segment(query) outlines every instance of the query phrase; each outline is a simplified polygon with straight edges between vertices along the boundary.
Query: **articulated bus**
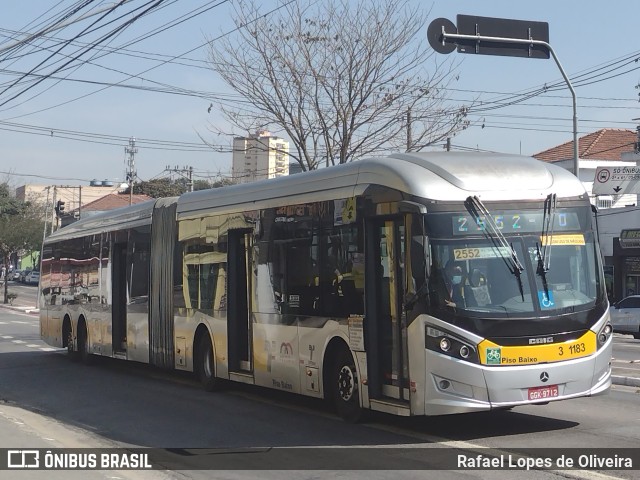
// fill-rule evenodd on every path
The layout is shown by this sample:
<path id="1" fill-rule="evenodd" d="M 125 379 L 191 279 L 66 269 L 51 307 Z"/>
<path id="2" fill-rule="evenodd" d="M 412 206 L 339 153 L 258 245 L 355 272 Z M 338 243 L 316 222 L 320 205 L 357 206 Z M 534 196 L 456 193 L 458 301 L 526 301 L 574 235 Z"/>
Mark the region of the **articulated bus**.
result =
<path id="1" fill-rule="evenodd" d="M 445 152 L 397 154 L 269 180 L 194 192 L 98 214 L 57 230 L 44 242 L 40 286 L 41 337 L 50 345 L 67 349 L 71 358 L 86 361 L 98 355 L 151 364 L 161 368 L 194 372 L 206 390 L 215 390 L 223 383 L 239 382 L 330 400 L 341 417 L 354 422 L 366 409 L 401 415 L 436 415 L 499 409 L 606 393 L 611 385 L 612 334 L 600 252 L 587 193 L 576 178 L 564 169 L 523 156 Z"/>

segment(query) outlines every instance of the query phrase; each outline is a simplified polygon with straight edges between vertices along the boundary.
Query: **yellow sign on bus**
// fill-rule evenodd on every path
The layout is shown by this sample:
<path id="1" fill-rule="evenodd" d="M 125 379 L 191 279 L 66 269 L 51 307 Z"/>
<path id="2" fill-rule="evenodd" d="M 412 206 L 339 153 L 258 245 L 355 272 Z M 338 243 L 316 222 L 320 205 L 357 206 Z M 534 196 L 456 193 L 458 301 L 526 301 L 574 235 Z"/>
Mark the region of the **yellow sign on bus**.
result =
<path id="1" fill-rule="evenodd" d="M 578 246 L 581 245 L 585 245 L 585 240 L 583 234 L 563 234 L 559 235 L 555 234 L 550 237 L 550 243 L 549 240 L 549 236 L 541 236 L 541 240 L 543 245 L 563 246 L 564 245 L 574 245 Z"/>
<path id="2" fill-rule="evenodd" d="M 478 349 L 481 363 L 485 365 L 526 365 L 555 362 L 574 359 L 592 355 L 596 350 L 596 336 L 594 332 L 588 331 L 580 338 L 564 342 L 534 345 L 510 346 L 502 346 L 485 339 L 478 345 Z"/>

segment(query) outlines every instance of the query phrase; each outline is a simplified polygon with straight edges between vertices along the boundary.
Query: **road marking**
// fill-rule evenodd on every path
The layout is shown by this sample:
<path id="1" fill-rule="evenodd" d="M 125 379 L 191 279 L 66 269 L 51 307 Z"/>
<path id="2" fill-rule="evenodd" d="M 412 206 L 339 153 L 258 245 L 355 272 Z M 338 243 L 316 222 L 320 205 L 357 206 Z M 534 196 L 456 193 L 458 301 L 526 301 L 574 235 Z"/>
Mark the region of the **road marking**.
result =
<path id="1" fill-rule="evenodd" d="M 52 351 L 56 351 L 58 349 L 47 347 L 40 347 L 40 350 L 43 351 L 48 352 Z"/>
<path id="2" fill-rule="evenodd" d="M 18 324 L 28 324 L 31 322 L 21 321 L 17 321 L 13 320 L 12 322 L 11 320 L 11 323 Z"/>
<path id="3" fill-rule="evenodd" d="M 26 342 L 22 340 L 12 340 L 13 343 L 20 344 L 25 344 Z"/>
<path id="4" fill-rule="evenodd" d="M 410 431 L 397 427 L 373 423 L 368 423 L 368 425 L 380 430 L 387 431 L 391 433 L 417 438 L 421 440 L 425 440 L 434 446 L 426 446 L 422 444 L 415 444 L 409 446 L 421 448 L 432 448 L 447 447 L 455 449 L 470 450 L 479 450 L 493 456 L 508 455 L 510 452 L 501 448 L 486 447 L 475 443 L 465 441 L 449 440 L 443 437 Z M 536 470 L 537 471 L 543 471 L 552 473 L 562 477 L 583 480 L 620 480 L 620 477 L 604 474 L 595 471 L 579 470 L 558 470 L 554 469 L 544 470 Z"/>
<path id="5" fill-rule="evenodd" d="M 26 345 L 27 347 L 34 348 L 39 348 L 40 346 L 41 345 L 33 344 L 30 344 Z"/>
<path id="6" fill-rule="evenodd" d="M 14 337 L 12 336 L 3 336 L 0 338 L 7 339 L 11 339 Z"/>
<path id="7" fill-rule="evenodd" d="M 429 442 L 429 444 L 419 443 L 400 445 L 394 445 L 393 448 L 399 448 L 408 447 L 434 449 L 445 447 L 466 450 L 479 450 L 495 456 L 506 455 L 512 452 L 498 448 L 487 447 L 467 441 L 449 440 L 445 438 L 408 430 L 403 428 L 380 424 L 367 421 L 366 425 L 380 430 Z M 258 402 L 304 413 L 310 413 L 322 418 L 336 419 L 336 414 L 327 413 L 302 406 L 286 405 L 279 401 L 257 396 L 250 392 L 235 391 L 227 393 Z M 539 470 L 554 474 L 561 477 L 579 480 L 621 480 L 621 478 L 592 471 L 580 470 Z M 366 445 L 357 445 L 361 448 L 375 448 L 378 446 Z M 325 448 L 341 448 L 340 446 L 328 446 Z M 343 448 L 353 448 L 352 444 Z M 389 444 L 383 447 L 388 448 Z"/>
<path id="8" fill-rule="evenodd" d="M 0 321 L 0 324 L 7 324 L 7 322 Z"/>

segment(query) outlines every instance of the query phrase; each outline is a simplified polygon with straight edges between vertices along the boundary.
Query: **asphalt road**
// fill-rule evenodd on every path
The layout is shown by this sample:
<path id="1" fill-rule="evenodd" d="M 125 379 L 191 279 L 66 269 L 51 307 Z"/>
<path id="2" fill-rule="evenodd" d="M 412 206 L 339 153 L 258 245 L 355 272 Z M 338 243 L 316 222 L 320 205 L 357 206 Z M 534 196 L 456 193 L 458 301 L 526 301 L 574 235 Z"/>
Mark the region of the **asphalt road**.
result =
<path id="1" fill-rule="evenodd" d="M 614 336 L 614 344 L 612 365 L 614 378 L 614 383 L 622 385 L 632 386 L 640 388 L 640 340 L 636 340 L 630 335 L 623 335 L 615 333 Z M 33 313 L 37 313 L 37 306 L 36 295 L 37 289 L 35 285 L 26 285 L 11 281 L 8 283 L 8 290 L 19 295 L 13 303 L 16 311 L 27 311 Z"/>
<path id="2" fill-rule="evenodd" d="M 601 471 L 596 468 L 566 471 L 431 471 L 423 468 L 440 468 L 452 452 L 491 452 L 495 455 L 507 454 L 521 448 L 575 448 L 578 453 L 597 446 L 611 452 L 640 446 L 640 389 L 616 385 L 608 395 L 513 409 L 509 411 L 439 417 L 400 418 L 376 414 L 360 425 L 349 425 L 336 418 L 321 402 L 238 384 L 214 395 L 201 391 L 189 375 L 163 372 L 145 366 L 100 358 L 92 367 L 69 362 L 65 352 L 48 347 L 40 341 L 37 316 L 0 308 L 0 447 L 141 447 L 172 448 L 176 468 L 162 473 L 172 478 L 241 478 L 367 478 L 458 478 L 479 479 L 638 478 L 637 471 Z M 70 477 L 51 476 L 49 472 L 23 472 L 25 477 L 11 474 L 10 478 L 86 478 L 67 471 Z M 233 470 L 194 470 L 202 462 L 213 467 L 234 461 Z M 88 478 L 130 478 L 150 472 L 118 472 L 111 476 L 92 475 Z M 633 355 L 635 344 L 621 337 L 622 355 Z M 307 465 L 333 470 L 291 471 L 286 468 L 303 468 Z M 213 449 L 225 449 L 225 457 Z M 296 448 L 282 451 L 279 447 Z"/>

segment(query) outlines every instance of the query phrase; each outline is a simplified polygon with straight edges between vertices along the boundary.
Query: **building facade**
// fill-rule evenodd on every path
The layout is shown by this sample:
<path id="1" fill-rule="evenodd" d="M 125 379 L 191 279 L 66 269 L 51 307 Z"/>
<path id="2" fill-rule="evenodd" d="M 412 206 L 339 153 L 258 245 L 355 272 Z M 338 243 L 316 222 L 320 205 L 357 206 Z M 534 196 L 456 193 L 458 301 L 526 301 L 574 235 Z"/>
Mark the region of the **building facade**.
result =
<path id="1" fill-rule="evenodd" d="M 289 143 L 283 139 L 272 135 L 267 131 L 262 130 L 248 137 L 236 137 L 233 141 L 232 174 L 235 183 L 247 183 L 262 179 L 273 178 L 289 174 Z"/>
<path id="2" fill-rule="evenodd" d="M 615 303 L 626 296 L 640 294 L 640 199 L 638 194 L 596 195 L 592 192 L 597 167 L 634 167 L 640 165 L 640 156 L 637 151 L 639 140 L 637 131 L 622 129 L 603 129 L 579 138 L 579 177 L 589 194 L 592 204 L 597 207 L 596 219 L 601 253 L 605 267 L 605 278 L 610 301 Z M 573 142 L 567 142 L 563 144 L 533 155 L 537 159 L 553 163 L 566 169 L 572 171 L 573 167 Z"/>
<path id="3" fill-rule="evenodd" d="M 616 208 L 637 205 L 639 195 L 633 194 L 611 195 L 603 195 L 597 196 L 593 194 L 593 185 L 597 167 L 613 167 L 636 166 L 640 158 L 634 153 L 639 134 L 634 130 L 605 128 L 579 138 L 578 143 L 579 165 L 579 177 L 590 196 L 592 204 L 600 208 Z M 552 163 L 573 172 L 573 142 L 571 141 L 533 155 L 533 157 L 543 161 Z"/>
<path id="4" fill-rule="evenodd" d="M 83 206 L 95 201 L 110 194 L 116 194 L 123 190 L 121 184 L 106 181 L 104 182 L 92 182 L 93 185 L 85 186 L 70 186 L 42 185 L 28 184 L 18 187 L 15 192 L 18 199 L 24 201 L 36 201 L 46 205 L 51 205 L 51 209 L 59 201 L 64 202 L 64 209 L 66 212 L 77 211 Z"/>

